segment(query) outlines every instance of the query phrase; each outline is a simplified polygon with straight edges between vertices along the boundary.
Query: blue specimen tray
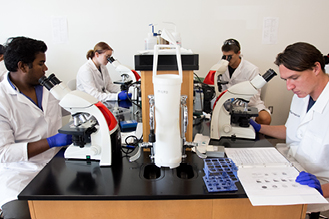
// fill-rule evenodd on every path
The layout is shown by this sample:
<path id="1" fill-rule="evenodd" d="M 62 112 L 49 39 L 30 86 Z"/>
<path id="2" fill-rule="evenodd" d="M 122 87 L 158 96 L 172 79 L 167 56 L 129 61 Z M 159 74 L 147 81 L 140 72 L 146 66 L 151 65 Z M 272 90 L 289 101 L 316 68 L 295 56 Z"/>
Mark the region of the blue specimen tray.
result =
<path id="1" fill-rule="evenodd" d="M 203 179 L 207 188 L 208 192 L 220 192 L 237 191 L 238 189 L 235 184 L 235 183 L 239 181 L 237 176 L 237 172 L 238 168 L 237 167 L 231 159 L 227 158 L 206 158 L 208 159 L 204 159 L 204 169 L 205 175 Z"/>

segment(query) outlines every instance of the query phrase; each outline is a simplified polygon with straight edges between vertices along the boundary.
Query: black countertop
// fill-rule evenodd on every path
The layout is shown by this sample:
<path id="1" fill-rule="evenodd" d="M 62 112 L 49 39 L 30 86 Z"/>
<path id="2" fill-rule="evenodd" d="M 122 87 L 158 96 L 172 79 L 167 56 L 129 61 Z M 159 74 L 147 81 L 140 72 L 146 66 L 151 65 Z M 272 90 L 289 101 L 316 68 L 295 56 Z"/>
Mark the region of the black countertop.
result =
<path id="1" fill-rule="evenodd" d="M 243 198 L 247 197 L 240 183 L 236 183 L 238 191 L 234 192 L 212 193 L 208 192 L 203 180 L 204 173 L 203 168 L 203 160 L 197 156 L 192 152 L 187 152 L 186 162 L 179 167 L 174 169 L 164 168 L 159 169 L 150 163 L 149 152 L 144 152 L 138 160 L 130 163 L 127 157 L 123 157 L 122 162 L 114 164 L 110 167 L 99 167 L 97 160 L 88 163 L 85 161 L 71 161 L 63 159 L 63 151 L 60 151 L 18 196 L 18 199 L 25 200 L 154 200 L 187 199 Z M 153 170 L 159 170 L 158 172 Z"/>
<path id="2" fill-rule="evenodd" d="M 63 148 L 45 167 L 18 196 L 18 199 L 25 200 L 162 200 L 185 199 L 207 199 L 230 198 L 247 198 L 244 190 L 240 183 L 235 183 L 239 191 L 233 192 L 225 192 L 209 193 L 203 180 L 204 173 L 203 169 L 204 165 L 204 161 L 193 152 L 187 150 L 187 156 L 180 167 L 174 169 L 164 168 L 158 168 L 151 162 L 148 151 L 144 151 L 136 162 L 129 162 L 128 157 L 124 156 L 116 163 L 109 167 L 99 167 L 99 161 L 66 160 L 63 155 L 65 150 Z M 216 145 L 223 145 L 226 147 L 267 147 L 272 145 L 263 135 L 256 140 L 227 139 L 215 140 L 211 140 L 209 144 Z M 200 121 L 196 120 L 194 126 L 193 134 L 202 133 L 209 136 L 210 120 Z"/>

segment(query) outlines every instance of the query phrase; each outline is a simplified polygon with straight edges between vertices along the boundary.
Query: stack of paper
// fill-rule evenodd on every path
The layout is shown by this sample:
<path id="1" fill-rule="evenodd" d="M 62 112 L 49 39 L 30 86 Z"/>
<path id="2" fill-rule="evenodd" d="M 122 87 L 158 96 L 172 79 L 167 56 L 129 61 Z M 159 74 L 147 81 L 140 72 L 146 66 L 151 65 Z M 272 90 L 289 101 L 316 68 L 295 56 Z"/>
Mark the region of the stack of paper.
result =
<path id="1" fill-rule="evenodd" d="M 328 203 L 326 199 L 315 189 L 295 182 L 295 180 L 299 173 L 289 161 L 274 148 L 225 148 L 226 155 L 233 160 L 233 161 L 238 167 L 238 177 L 249 199 L 254 206 L 269 205 L 282 205 L 305 204 L 311 204 Z"/>

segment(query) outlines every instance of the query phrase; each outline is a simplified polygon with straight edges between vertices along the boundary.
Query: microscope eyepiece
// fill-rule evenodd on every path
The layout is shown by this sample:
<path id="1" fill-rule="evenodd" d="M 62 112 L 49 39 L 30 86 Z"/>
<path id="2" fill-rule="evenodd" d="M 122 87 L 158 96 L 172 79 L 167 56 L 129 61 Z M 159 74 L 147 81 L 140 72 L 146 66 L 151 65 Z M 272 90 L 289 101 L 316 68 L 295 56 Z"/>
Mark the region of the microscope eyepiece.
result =
<path id="1" fill-rule="evenodd" d="M 115 60 L 112 56 L 108 58 L 106 59 L 111 63 L 115 61 Z"/>
<path id="2" fill-rule="evenodd" d="M 54 85 L 60 84 L 62 82 L 55 76 L 56 75 L 52 73 L 48 78 Z"/>
<path id="3" fill-rule="evenodd" d="M 232 55 L 224 55 L 223 54 L 222 59 L 229 61 L 232 59 Z"/>
<path id="4" fill-rule="evenodd" d="M 262 77 L 264 78 L 266 82 L 270 81 L 273 77 L 277 75 L 277 73 L 272 69 L 268 69 L 266 73 L 264 73 Z"/>
<path id="5" fill-rule="evenodd" d="M 43 86 L 47 88 L 49 90 L 50 90 L 56 85 L 61 83 L 61 81 L 54 75 L 56 74 L 52 74 L 47 78 L 46 76 L 42 76 L 39 80 L 39 83 Z"/>
<path id="6" fill-rule="evenodd" d="M 43 76 L 38 80 L 40 84 L 41 85 L 45 87 L 49 90 L 51 90 L 54 86 L 51 82 L 46 76 Z"/>

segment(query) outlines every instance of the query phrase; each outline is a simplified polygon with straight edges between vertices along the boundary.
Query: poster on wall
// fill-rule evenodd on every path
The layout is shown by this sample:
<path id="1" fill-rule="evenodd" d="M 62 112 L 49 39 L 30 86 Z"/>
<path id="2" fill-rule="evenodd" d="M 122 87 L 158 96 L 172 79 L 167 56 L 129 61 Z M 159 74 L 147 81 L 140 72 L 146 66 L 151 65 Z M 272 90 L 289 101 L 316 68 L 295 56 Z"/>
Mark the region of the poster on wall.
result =
<path id="1" fill-rule="evenodd" d="M 67 44 L 69 43 L 68 36 L 68 32 L 67 17 L 65 16 L 59 16 L 55 17 L 52 17 L 51 21 L 52 23 L 52 39 L 54 44 Z"/>
<path id="2" fill-rule="evenodd" d="M 277 17 L 265 17 L 263 21 L 263 25 L 262 40 L 262 44 L 277 44 L 278 40 L 278 32 L 279 18 Z"/>

